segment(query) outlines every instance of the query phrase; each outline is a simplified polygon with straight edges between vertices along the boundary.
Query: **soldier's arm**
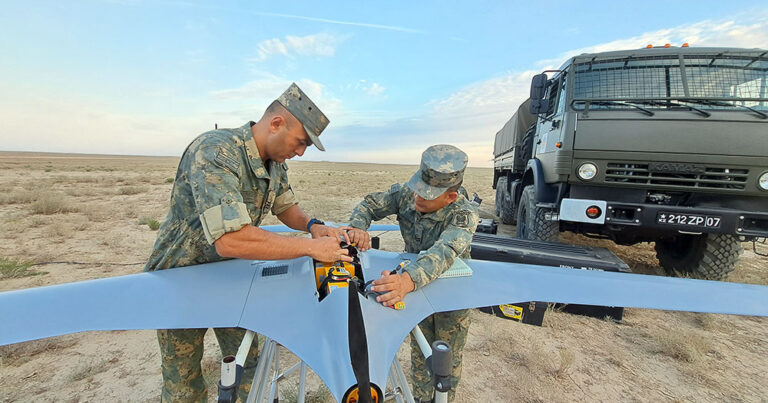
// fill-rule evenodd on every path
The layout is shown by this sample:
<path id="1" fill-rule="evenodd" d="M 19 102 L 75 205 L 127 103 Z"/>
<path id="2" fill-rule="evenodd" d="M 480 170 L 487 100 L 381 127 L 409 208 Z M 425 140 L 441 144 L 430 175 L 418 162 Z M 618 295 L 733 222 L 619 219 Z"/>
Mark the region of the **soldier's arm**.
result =
<path id="1" fill-rule="evenodd" d="M 476 209 L 460 210 L 452 219 L 452 223 L 441 233 L 440 238 L 428 249 L 413 262 L 403 269 L 410 276 L 414 284 L 414 290 L 422 287 L 436 279 L 452 265 L 456 257 L 464 253 L 469 247 L 479 219 Z"/>
<path id="2" fill-rule="evenodd" d="M 237 231 L 228 232 L 217 239 L 214 243 L 217 253 L 223 257 L 247 259 L 251 260 L 262 259 L 266 260 L 289 259 L 304 256 L 309 256 L 317 260 L 327 262 L 339 260 L 352 261 L 346 249 L 340 248 L 338 239 L 331 237 L 312 238 L 286 237 L 266 231 L 252 225 L 247 225 Z"/>
<path id="3" fill-rule="evenodd" d="M 401 184 L 393 184 L 388 191 L 373 193 L 366 195 L 362 201 L 354 208 L 349 220 L 350 228 L 347 235 L 349 238 L 350 243 L 356 244 L 359 249 L 364 251 L 370 248 L 370 236 L 366 231 L 370 226 L 371 222 L 375 220 L 379 220 L 389 215 L 397 213 L 401 195 Z"/>
<path id="4" fill-rule="evenodd" d="M 240 162 L 225 143 L 203 144 L 194 151 L 194 162 L 188 169 L 186 175 L 191 187 L 196 209 L 207 241 L 215 247 L 218 254 L 223 257 L 251 259 L 285 259 L 308 255 L 318 260 L 329 261 L 341 259 L 347 252 L 339 247 L 338 241 L 332 238 L 306 239 L 290 238 L 266 232 L 251 225 L 252 221 L 239 190 Z M 342 260 L 351 260 L 347 255 Z"/>
<path id="5" fill-rule="evenodd" d="M 372 221 L 383 219 L 385 217 L 398 212 L 398 204 L 402 186 L 399 184 L 393 184 L 388 191 L 371 193 L 365 196 L 363 200 L 353 209 L 349 219 L 349 226 L 364 230 L 368 229 Z"/>

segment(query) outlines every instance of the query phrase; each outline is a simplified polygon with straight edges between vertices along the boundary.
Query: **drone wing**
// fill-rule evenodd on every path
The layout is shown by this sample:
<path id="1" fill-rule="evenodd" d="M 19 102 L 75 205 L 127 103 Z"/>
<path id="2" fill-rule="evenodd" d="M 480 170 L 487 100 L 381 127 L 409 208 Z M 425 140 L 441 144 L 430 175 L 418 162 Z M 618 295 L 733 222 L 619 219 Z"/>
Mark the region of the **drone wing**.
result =
<path id="1" fill-rule="evenodd" d="M 424 292 L 437 311 L 441 311 L 493 305 L 512 302 L 541 301 L 576 304 L 609 306 L 756 316 L 768 316 L 768 287 L 758 285 L 613 272 L 552 267 L 473 260 L 465 261 L 473 270 L 473 276 L 454 279 L 438 279 L 440 287 L 424 287 Z M 467 292 L 467 290 L 483 290 L 480 292 Z"/>
<path id="2" fill-rule="evenodd" d="M 256 269 L 250 262 L 233 260 L 209 264 L 43 287 L 18 290 L 0 293 L 0 345 L 15 343 L 83 331 L 100 330 L 124 330 L 170 328 L 231 327 L 238 324 Z"/>
<path id="3" fill-rule="evenodd" d="M 431 313 L 527 301 L 540 301 L 581 304 L 760 316 L 768 316 L 768 287 L 764 286 L 589 270 L 582 270 L 475 260 L 465 260 L 473 272 L 471 276 L 438 279 L 421 289 L 406 295 L 404 299 L 406 309 L 398 311 L 386 308 L 367 300 L 362 302 L 370 355 L 371 381 L 380 385 L 386 384 L 387 371 L 407 334 L 424 318 Z M 366 276 L 378 276 L 378 269 L 392 268 L 405 259 L 415 260 L 418 255 L 405 253 L 396 254 L 374 250 L 362 254 L 363 267 L 367 268 Z"/>

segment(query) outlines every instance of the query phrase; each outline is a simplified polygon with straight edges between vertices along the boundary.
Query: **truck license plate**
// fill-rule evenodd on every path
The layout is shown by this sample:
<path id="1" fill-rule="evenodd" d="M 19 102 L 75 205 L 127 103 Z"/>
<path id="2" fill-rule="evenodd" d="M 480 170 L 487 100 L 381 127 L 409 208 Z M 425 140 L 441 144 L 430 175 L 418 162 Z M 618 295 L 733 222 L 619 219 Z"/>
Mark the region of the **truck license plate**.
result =
<path id="1" fill-rule="evenodd" d="M 659 212 L 657 215 L 657 223 L 661 224 L 678 225 L 709 228 L 719 228 L 721 223 L 721 217 L 717 216 L 713 216 L 696 214 L 672 213 L 668 212 Z"/>

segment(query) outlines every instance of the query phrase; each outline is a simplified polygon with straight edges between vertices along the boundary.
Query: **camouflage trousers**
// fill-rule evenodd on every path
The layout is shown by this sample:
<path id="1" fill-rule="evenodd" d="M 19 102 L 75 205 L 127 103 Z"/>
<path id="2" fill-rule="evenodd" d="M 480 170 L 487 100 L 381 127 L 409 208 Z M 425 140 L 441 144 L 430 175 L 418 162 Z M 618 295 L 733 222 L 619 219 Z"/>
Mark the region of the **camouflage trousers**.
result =
<path id="1" fill-rule="evenodd" d="M 460 378 L 462 369 L 462 361 L 463 349 L 465 344 L 470 323 L 470 310 L 458 310 L 456 311 L 444 312 L 433 314 L 422 321 L 419 326 L 430 346 L 434 340 L 442 340 L 449 344 L 452 351 L 453 370 L 451 379 L 452 387 L 449 393 L 448 400 L 453 401 Z M 411 370 L 410 377 L 415 399 L 428 400 L 432 398 L 434 391 L 433 381 L 427 369 L 425 359 L 414 337 L 411 337 Z"/>
<path id="2" fill-rule="evenodd" d="M 157 331 L 157 335 L 161 353 L 163 382 L 161 402 L 207 402 L 207 387 L 202 374 L 201 361 L 203 354 L 203 342 L 205 333 L 209 329 L 170 329 Z M 235 328 L 213 328 L 223 356 L 236 354 L 245 333 L 245 329 Z M 258 339 L 254 338 L 253 342 L 244 366 L 244 372 L 238 393 L 240 401 L 246 401 L 258 360 Z"/>

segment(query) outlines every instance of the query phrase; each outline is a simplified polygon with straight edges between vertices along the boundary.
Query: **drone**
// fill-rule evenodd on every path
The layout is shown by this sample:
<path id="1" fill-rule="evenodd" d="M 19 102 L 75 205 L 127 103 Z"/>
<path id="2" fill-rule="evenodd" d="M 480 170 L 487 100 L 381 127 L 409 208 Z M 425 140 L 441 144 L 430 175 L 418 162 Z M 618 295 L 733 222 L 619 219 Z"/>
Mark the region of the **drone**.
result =
<path id="1" fill-rule="evenodd" d="M 346 286 L 322 293 L 317 269 L 324 266 L 328 277 L 333 266 L 305 257 L 287 260 L 255 261 L 237 259 L 152 272 L 4 292 L 0 293 L 0 346 L 84 331 L 237 327 L 261 334 L 287 348 L 318 375 L 338 402 L 357 401 L 359 394 L 367 395 L 368 386 L 379 395 L 390 379 L 390 370 L 400 345 L 420 321 L 433 313 L 527 301 L 531 301 L 759 316 L 768 316 L 768 286 L 590 270 L 584 270 L 468 259 L 459 263 L 468 266 L 470 274 L 440 278 L 404 297 L 404 310 L 385 307 L 366 293 L 365 279 L 376 279 L 381 271 L 397 268 L 404 261 L 417 259 L 419 255 L 370 249 L 356 254 L 355 273 L 347 278 Z M 396 224 L 371 227 L 381 231 L 397 229 Z M 268 230 L 280 232 L 288 229 L 283 226 L 264 226 Z"/>

